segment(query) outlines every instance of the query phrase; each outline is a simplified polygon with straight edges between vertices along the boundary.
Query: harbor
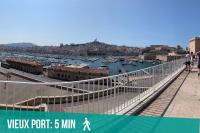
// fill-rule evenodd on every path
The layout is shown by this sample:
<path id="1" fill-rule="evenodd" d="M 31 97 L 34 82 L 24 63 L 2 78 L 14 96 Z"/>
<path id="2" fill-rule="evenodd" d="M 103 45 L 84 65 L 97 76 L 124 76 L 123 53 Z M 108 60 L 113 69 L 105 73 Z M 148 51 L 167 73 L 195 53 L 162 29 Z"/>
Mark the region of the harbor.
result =
<path id="1" fill-rule="evenodd" d="M 103 66 L 104 67 L 108 67 L 109 71 L 109 75 L 116 75 L 122 73 L 133 71 L 145 68 L 150 67 L 158 64 L 162 62 L 154 60 L 150 60 L 130 59 L 126 57 L 120 58 L 122 57 L 78 57 L 80 56 L 74 57 L 75 56 L 69 57 L 58 55 L 47 55 L 22 53 L 4 53 L 2 52 L 0 57 L 1 61 L 5 60 L 7 58 L 14 57 L 23 58 L 31 60 L 34 60 L 45 66 L 56 65 L 60 64 L 69 65 L 73 65 L 86 66 L 90 68 L 99 68 Z"/>

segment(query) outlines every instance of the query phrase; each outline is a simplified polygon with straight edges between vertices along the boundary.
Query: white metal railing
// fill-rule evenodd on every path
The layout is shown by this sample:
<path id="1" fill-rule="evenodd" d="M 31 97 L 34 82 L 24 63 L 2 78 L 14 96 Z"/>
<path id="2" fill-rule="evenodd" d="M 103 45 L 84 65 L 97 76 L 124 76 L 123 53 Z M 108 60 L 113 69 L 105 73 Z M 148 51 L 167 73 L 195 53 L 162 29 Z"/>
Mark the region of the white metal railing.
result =
<path id="1" fill-rule="evenodd" d="M 172 78 L 173 74 L 184 69 L 184 59 L 179 59 L 143 69 L 122 74 L 100 78 L 84 80 L 80 81 L 64 82 L 37 82 L 15 81 L 11 81 L 12 80 L 17 80 L 16 76 L 12 75 L 10 81 L 5 80 L 6 81 L 0 81 L 0 109 L 11 110 L 21 110 L 44 111 L 73 112 L 90 113 L 100 113 L 115 114 L 120 112 L 138 103 L 142 100 L 147 96 L 151 94 L 155 91 L 156 86 L 164 84 L 167 80 Z"/>

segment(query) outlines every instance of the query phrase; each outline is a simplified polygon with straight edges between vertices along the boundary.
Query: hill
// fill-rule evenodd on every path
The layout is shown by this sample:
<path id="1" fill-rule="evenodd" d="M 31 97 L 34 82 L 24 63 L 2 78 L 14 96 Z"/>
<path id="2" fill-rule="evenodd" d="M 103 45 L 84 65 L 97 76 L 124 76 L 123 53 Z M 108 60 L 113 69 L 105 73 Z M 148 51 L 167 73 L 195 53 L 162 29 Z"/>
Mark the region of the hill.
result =
<path id="1" fill-rule="evenodd" d="M 22 48 L 28 48 L 38 46 L 36 44 L 24 42 L 20 42 L 22 43 L 13 43 L 5 44 L 1 44 L 1 46 L 9 47 Z"/>

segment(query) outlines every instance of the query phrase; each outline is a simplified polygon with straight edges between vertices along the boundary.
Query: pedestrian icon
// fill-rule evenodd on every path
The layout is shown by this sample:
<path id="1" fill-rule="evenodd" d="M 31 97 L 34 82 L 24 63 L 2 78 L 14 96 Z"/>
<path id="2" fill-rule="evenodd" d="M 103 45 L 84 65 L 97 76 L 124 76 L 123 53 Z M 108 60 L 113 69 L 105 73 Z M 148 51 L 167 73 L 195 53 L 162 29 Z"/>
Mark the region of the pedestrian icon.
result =
<path id="1" fill-rule="evenodd" d="M 85 119 L 85 120 L 83 124 L 84 126 L 83 131 L 86 131 L 86 129 L 89 131 L 91 131 L 90 127 L 90 123 L 87 118 L 86 116 Z"/>

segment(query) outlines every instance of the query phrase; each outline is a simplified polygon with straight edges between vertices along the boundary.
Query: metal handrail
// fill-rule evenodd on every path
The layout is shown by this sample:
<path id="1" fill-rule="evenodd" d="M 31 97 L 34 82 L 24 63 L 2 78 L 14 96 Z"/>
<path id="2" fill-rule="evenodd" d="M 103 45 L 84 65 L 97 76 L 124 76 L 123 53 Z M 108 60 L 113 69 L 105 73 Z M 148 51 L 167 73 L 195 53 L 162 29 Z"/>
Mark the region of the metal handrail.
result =
<path id="1" fill-rule="evenodd" d="M 10 106 L 13 105 L 13 110 L 19 109 L 19 106 L 23 106 L 23 110 L 27 105 L 27 111 L 30 106 L 36 107 L 37 106 L 46 104 L 49 111 L 77 112 L 86 113 L 110 113 L 114 114 L 126 109 L 126 108 L 138 103 L 147 96 L 154 92 L 157 84 L 164 84 L 167 78 L 172 78 L 174 73 L 175 73 L 184 67 L 184 59 L 179 59 L 150 67 L 117 75 L 99 78 L 78 81 L 66 82 L 34 82 L 14 81 L 10 81 L 0 80 L 0 88 L 3 93 L 0 93 L 0 105 L 3 104 L 4 106 L 9 105 L 7 109 L 11 109 Z"/>

